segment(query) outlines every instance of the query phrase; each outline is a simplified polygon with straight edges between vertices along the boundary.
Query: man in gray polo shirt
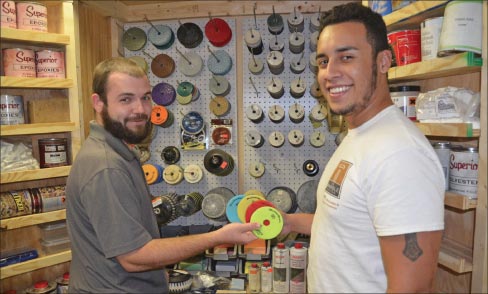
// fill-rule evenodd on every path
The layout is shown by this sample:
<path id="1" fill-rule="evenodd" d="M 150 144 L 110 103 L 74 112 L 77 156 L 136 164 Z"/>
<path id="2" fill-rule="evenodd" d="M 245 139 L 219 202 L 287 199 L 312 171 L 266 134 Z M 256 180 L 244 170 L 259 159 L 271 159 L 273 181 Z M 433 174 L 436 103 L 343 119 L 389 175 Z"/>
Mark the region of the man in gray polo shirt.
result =
<path id="1" fill-rule="evenodd" d="M 92 102 L 96 113 L 96 120 L 90 122 L 90 134 L 77 156 L 67 181 L 67 221 L 72 249 L 69 293 L 112 293 L 116 292 L 131 293 L 165 293 L 169 291 L 164 267 L 198 254 L 217 245 L 227 243 L 245 244 L 256 239 L 251 231 L 260 227 L 257 223 L 241 224 L 229 224 L 219 230 L 204 234 L 173 238 L 161 238 L 155 216 L 152 210 L 151 196 L 138 157 L 130 150 L 129 145 L 138 143 L 147 137 L 150 127 L 150 114 L 152 109 L 151 88 L 149 81 L 144 70 L 130 60 L 122 58 L 113 58 L 101 62 L 94 70 Z"/>

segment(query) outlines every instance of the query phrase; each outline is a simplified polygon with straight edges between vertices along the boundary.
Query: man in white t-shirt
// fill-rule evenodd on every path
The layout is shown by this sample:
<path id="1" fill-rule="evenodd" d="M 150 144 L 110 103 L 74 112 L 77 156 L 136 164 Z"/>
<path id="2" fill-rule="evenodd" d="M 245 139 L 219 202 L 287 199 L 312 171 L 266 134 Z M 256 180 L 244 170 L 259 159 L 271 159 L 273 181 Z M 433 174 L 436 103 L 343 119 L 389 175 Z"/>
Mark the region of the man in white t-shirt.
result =
<path id="1" fill-rule="evenodd" d="M 408 118 L 392 102 L 389 91 L 387 73 L 392 61 L 392 54 L 388 46 L 385 23 L 380 15 L 357 3 L 349 3 L 335 7 L 326 13 L 317 46 L 318 82 L 332 112 L 345 116 L 349 132 L 329 161 L 323 173 L 317 189 L 317 204 L 316 214 L 285 214 L 285 225 L 282 235 L 292 231 L 311 235 L 308 271 L 308 289 L 309 293 L 344 292 L 369 293 L 392 292 L 410 293 L 431 291 L 437 267 L 437 262 L 444 224 L 444 180 L 442 168 L 430 143 Z"/>

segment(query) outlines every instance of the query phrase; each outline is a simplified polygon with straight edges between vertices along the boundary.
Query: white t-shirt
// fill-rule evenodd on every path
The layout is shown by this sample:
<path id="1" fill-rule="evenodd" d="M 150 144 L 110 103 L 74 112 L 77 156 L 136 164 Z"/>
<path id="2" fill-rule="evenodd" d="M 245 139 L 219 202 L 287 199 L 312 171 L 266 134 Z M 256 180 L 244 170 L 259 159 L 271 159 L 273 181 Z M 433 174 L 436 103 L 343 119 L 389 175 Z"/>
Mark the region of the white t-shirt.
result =
<path id="1" fill-rule="evenodd" d="M 366 293 L 371 292 L 378 293 L 386 291 L 386 277 L 381 255 L 378 236 L 387 236 L 426 231 L 442 230 L 444 226 L 444 178 L 442 168 L 437 156 L 429 142 L 413 123 L 395 106 L 390 106 L 359 127 L 350 130 L 327 164 L 317 188 L 317 207 L 313 222 L 309 255 L 308 278 L 308 289 L 309 293 L 344 292 Z"/>

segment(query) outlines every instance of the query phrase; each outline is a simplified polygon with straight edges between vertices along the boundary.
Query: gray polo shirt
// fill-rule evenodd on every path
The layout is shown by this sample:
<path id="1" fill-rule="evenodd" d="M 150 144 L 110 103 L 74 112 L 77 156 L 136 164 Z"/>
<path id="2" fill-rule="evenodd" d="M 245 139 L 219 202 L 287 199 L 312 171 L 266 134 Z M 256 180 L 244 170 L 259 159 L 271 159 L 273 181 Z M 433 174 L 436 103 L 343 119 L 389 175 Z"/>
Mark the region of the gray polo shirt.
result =
<path id="1" fill-rule="evenodd" d="M 67 222 L 72 251 L 69 292 L 74 293 L 86 292 L 93 293 L 113 292 L 136 293 L 168 293 L 168 288 L 164 270 L 157 270 L 133 273 L 126 272 L 118 262 L 116 256 L 130 252 L 143 246 L 151 240 L 160 237 L 158 225 L 152 209 L 151 196 L 139 161 L 135 155 L 121 140 L 114 137 L 93 120 L 90 124 L 90 134 L 77 156 L 67 180 Z"/>

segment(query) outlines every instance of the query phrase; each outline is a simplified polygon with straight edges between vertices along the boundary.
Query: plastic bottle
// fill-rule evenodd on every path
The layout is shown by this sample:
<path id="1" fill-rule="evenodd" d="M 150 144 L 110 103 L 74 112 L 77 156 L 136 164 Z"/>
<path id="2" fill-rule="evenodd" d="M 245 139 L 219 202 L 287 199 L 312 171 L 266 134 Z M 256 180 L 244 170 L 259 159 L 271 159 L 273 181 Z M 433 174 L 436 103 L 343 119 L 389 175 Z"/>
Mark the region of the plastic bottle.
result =
<path id="1" fill-rule="evenodd" d="M 290 250 L 290 293 L 306 293 L 307 291 L 306 283 L 307 259 L 307 248 L 303 247 L 303 243 L 295 243 L 293 247 Z"/>
<path id="2" fill-rule="evenodd" d="M 270 263 L 271 262 L 265 261 L 262 266 L 261 269 L 261 292 L 264 293 L 270 293 L 272 292 L 273 274 L 273 270 Z"/>
<path id="3" fill-rule="evenodd" d="M 248 277 L 249 287 L 249 291 L 253 293 L 259 293 L 261 288 L 260 283 L 260 269 L 256 263 L 253 263 L 249 269 Z"/>
<path id="4" fill-rule="evenodd" d="M 273 289 L 274 293 L 289 293 L 289 278 L 290 274 L 289 259 L 289 250 L 284 243 L 278 243 L 273 249 L 273 258 L 272 256 L 273 262 Z"/>

